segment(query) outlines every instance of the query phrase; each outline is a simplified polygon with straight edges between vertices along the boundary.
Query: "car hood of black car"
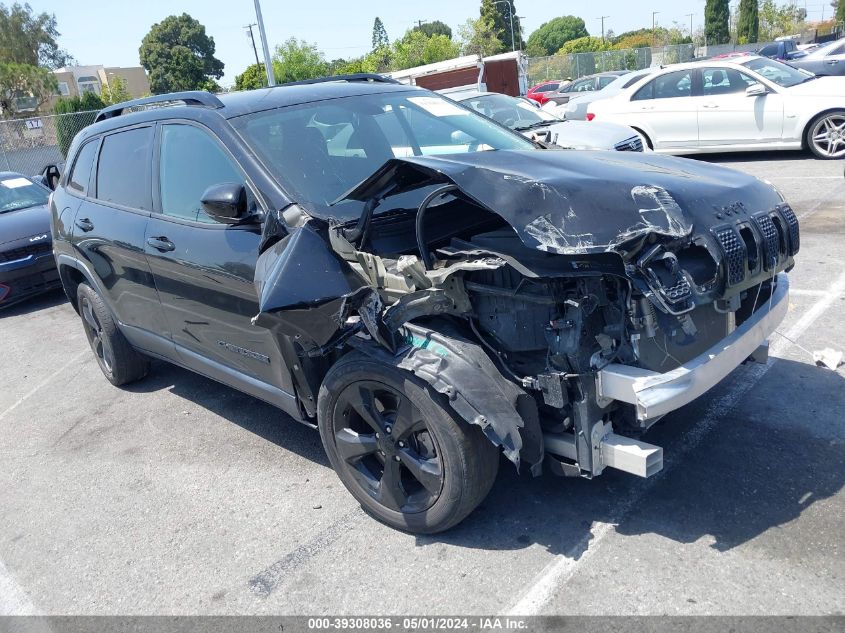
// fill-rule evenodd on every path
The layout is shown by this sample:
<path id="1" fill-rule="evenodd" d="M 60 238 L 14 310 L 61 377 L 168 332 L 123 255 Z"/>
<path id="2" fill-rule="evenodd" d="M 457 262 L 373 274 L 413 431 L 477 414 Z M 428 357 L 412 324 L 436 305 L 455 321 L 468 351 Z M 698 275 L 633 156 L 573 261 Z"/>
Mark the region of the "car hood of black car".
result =
<path id="1" fill-rule="evenodd" d="M 772 186 L 744 173 L 698 161 L 643 153 L 539 150 L 535 151 L 491 151 L 432 157 L 413 157 L 389 160 L 377 171 L 339 199 L 365 201 L 392 187 L 394 192 L 405 191 L 440 183 L 456 185 L 463 195 L 507 220 L 527 246 L 554 253 L 571 254 L 608 251 L 625 242 L 648 233 L 678 238 L 720 223 L 723 217 L 771 210 L 783 200 Z"/>
<path id="2" fill-rule="evenodd" d="M 47 205 L 40 205 L 22 209 L 0 212 L 0 248 L 7 244 L 18 242 L 23 239 L 45 235 L 50 236 L 50 215 Z"/>

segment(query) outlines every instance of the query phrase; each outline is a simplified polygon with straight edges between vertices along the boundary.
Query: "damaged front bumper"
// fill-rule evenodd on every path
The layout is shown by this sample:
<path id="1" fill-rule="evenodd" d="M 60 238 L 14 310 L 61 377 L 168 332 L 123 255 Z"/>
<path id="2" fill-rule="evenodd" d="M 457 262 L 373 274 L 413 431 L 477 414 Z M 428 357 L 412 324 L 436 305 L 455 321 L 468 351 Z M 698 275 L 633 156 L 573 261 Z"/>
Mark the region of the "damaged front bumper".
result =
<path id="1" fill-rule="evenodd" d="M 692 401 L 713 387 L 750 356 L 772 334 L 783 319 L 788 309 L 789 283 L 786 273 L 776 276 L 776 286 L 770 299 L 729 335 L 705 352 L 673 370 L 662 374 L 644 369 L 620 364 L 611 364 L 599 371 L 596 378 L 598 398 L 620 401 L 635 405 L 637 418 L 642 421 L 660 417 Z"/>

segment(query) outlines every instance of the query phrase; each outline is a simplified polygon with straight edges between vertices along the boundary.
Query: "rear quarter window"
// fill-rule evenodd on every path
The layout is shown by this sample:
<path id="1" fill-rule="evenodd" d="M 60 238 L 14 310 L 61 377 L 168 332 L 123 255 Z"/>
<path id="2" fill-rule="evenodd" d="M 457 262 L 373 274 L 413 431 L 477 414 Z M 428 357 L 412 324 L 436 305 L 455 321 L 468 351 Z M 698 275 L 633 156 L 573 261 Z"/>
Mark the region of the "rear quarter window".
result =
<path id="1" fill-rule="evenodd" d="M 119 132 L 104 137 L 99 157 L 96 182 L 96 197 L 104 202 L 147 211 L 152 210 L 152 203 L 150 177 L 151 167 L 150 163 L 153 134 L 153 127 L 142 127 Z"/>
<path id="2" fill-rule="evenodd" d="M 72 191 L 82 195 L 87 195 L 91 175 L 93 168 L 99 141 L 94 140 L 84 144 L 78 153 L 68 180 L 68 188 Z"/>

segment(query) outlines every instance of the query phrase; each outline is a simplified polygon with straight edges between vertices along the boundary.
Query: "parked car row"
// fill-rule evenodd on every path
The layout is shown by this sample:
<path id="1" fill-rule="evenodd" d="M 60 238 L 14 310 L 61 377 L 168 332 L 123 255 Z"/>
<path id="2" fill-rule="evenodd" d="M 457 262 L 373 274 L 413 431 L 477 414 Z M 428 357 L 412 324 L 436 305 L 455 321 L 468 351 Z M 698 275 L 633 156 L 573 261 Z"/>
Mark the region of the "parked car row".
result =
<path id="1" fill-rule="evenodd" d="M 631 126 L 655 152 L 685 154 L 758 150 L 810 150 L 817 158 L 834 159 L 845 157 L 845 80 L 838 68 L 845 52 L 845 39 L 819 48 L 801 59 L 787 63 L 759 55 L 745 54 L 660 67 L 624 74 L 601 89 L 574 96 L 564 106 L 549 101 L 542 107 L 560 118 L 616 123 Z M 821 75 L 796 66 L 833 70 Z"/>

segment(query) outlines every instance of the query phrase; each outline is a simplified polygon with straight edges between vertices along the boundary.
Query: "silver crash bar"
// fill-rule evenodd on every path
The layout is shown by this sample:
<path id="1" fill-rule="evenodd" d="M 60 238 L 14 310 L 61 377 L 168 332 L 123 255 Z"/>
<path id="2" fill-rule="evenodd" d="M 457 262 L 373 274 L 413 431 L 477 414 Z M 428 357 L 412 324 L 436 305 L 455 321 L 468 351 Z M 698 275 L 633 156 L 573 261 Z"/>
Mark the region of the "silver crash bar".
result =
<path id="1" fill-rule="evenodd" d="M 642 421 L 664 415 L 687 404 L 713 387 L 745 360 L 771 335 L 784 318 L 788 308 L 789 284 L 787 274 L 779 274 L 776 279 L 776 287 L 770 300 L 760 307 L 741 325 L 728 336 L 702 354 L 682 366 L 663 374 L 639 368 L 618 364 L 611 364 L 596 374 L 598 396 L 636 405 L 638 419 Z"/>

